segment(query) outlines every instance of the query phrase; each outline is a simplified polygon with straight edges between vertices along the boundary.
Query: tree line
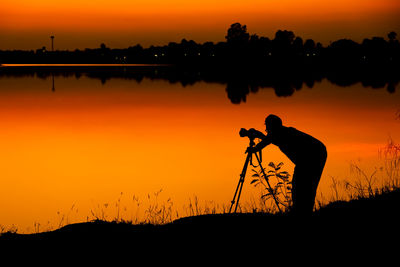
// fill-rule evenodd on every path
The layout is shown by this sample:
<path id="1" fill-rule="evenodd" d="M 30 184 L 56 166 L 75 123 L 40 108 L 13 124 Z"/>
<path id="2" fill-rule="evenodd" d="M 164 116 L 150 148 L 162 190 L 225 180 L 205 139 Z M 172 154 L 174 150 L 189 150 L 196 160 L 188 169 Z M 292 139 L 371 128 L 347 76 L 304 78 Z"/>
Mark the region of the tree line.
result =
<path id="1" fill-rule="evenodd" d="M 305 65 L 337 64 L 354 65 L 398 65 L 400 61 L 400 45 L 395 32 L 390 32 L 386 39 L 382 37 L 374 37 L 370 39 L 364 39 L 361 44 L 349 39 L 340 39 L 325 47 L 320 43 L 310 39 L 304 40 L 291 31 L 283 30 L 278 30 L 273 39 L 255 34 L 250 35 L 247 31 L 247 26 L 235 23 L 230 26 L 225 37 L 226 41 L 216 43 L 210 42 L 200 43 L 190 40 L 183 39 L 180 43 L 171 42 L 163 46 L 151 46 L 145 49 L 139 44 L 123 49 L 113 49 L 108 47 L 103 42 L 98 48 L 81 50 L 77 49 L 72 51 L 66 50 L 49 51 L 46 47 L 34 50 L 0 50 L 0 63 L 76 63 L 107 63 L 132 64 L 139 63 L 189 65 L 228 65 L 249 64 L 258 66 L 263 65 Z"/>

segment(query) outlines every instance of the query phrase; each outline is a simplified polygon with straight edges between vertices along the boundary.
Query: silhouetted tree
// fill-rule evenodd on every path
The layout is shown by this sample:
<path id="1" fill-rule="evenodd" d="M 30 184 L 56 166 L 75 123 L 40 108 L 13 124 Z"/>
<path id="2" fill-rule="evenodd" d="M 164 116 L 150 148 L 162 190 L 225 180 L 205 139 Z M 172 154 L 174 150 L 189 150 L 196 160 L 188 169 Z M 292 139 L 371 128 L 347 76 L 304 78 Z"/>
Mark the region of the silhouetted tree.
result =
<path id="1" fill-rule="evenodd" d="M 343 67 L 351 66 L 354 70 L 358 70 L 362 67 L 381 66 L 398 68 L 400 64 L 400 45 L 395 32 L 391 32 L 387 34 L 388 39 L 377 37 L 365 39 L 361 45 L 351 40 L 345 39 L 336 41 L 327 47 L 323 47 L 321 43 L 317 43 L 310 38 L 304 42 L 302 38 L 295 35 L 292 31 L 284 30 L 278 30 L 272 40 L 266 37 L 248 33 L 246 25 L 235 23 L 228 28 L 226 36 L 226 42 L 199 44 L 192 40 L 183 39 L 180 43 L 172 42 L 164 46 L 152 46 L 145 48 L 139 45 L 133 46 L 126 49 L 110 49 L 103 42 L 99 48 L 70 51 L 55 51 L 50 53 L 44 48 L 33 51 L 0 51 L 0 62 L 5 63 L 133 63 L 166 63 L 180 65 L 191 65 L 197 68 L 215 68 L 224 67 L 228 69 L 252 67 L 251 73 L 264 68 L 273 69 L 277 67 L 292 68 L 298 72 L 310 68 L 317 69 L 334 68 L 339 70 Z"/>
<path id="2" fill-rule="evenodd" d="M 225 60 L 231 64 L 242 64 L 249 60 L 248 55 L 248 47 L 250 36 L 248 32 L 247 34 L 247 29 L 246 25 L 242 25 L 239 23 L 235 23 L 228 29 L 226 37 L 227 43 L 227 51 Z"/>
<path id="3" fill-rule="evenodd" d="M 142 62 L 143 60 L 143 47 L 139 44 L 137 44 L 137 45 L 129 47 L 128 48 L 126 52 L 127 56 L 127 62 Z"/>
<path id="4" fill-rule="evenodd" d="M 295 36 L 293 32 L 291 31 L 283 30 L 285 31 L 279 30 L 278 30 L 275 35 L 275 37 L 274 41 L 279 45 L 283 47 L 289 47 L 293 43 Z"/>
<path id="5" fill-rule="evenodd" d="M 260 37 L 256 34 L 254 34 L 250 36 L 248 47 L 249 52 L 248 54 L 249 60 L 253 63 L 261 64 L 266 61 L 271 51 L 271 44 L 270 46 L 271 41 L 268 38 L 264 37 Z"/>
<path id="6" fill-rule="evenodd" d="M 201 55 L 202 60 L 207 61 L 215 61 L 216 59 L 216 51 L 214 43 L 210 42 L 207 42 L 205 43 L 199 47 Z"/>
<path id="7" fill-rule="evenodd" d="M 343 67 L 351 67 L 347 64 L 344 64 L 344 62 L 352 64 L 360 63 L 361 57 L 360 45 L 354 41 L 349 39 L 340 39 L 330 44 L 328 48 L 329 58 L 327 59 L 335 65 L 339 64 L 343 64 L 342 68 Z"/>
<path id="8" fill-rule="evenodd" d="M 186 39 L 182 39 L 181 44 L 184 54 L 184 56 L 188 59 L 193 59 L 197 58 L 199 51 L 198 46 L 196 42 L 192 40 L 187 41 Z"/>
<path id="9" fill-rule="evenodd" d="M 362 43 L 362 51 L 363 53 L 362 58 L 364 62 L 371 63 L 378 66 L 378 65 L 385 64 L 389 61 L 389 57 L 388 44 L 384 39 L 385 38 L 378 37 L 374 37 L 371 39 L 364 39 Z"/>
<path id="10" fill-rule="evenodd" d="M 398 39 L 397 41 L 397 33 L 392 31 L 388 35 L 389 40 L 388 47 L 389 58 L 390 64 L 392 64 L 400 61 L 400 44 Z"/>
<path id="11" fill-rule="evenodd" d="M 259 43 L 260 39 L 260 37 L 256 34 L 252 34 L 249 39 L 249 41 L 250 43 L 255 45 Z"/>
<path id="12" fill-rule="evenodd" d="M 296 56 L 302 56 L 304 52 L 303 41 L 304 40 L 300 37 L 296 37 L 293 42 L 293 49 Z"/>
<path id="13" fill-rule="evenodd" d="M 389 39 L 390 42 L 394 42 L 396 40 L 397 34 L 397 33 L 393 31 L 391 32 L 387 35 Z"/>
<path id="14" fill-rule="evenodd" d="M 304 48 L 305 52 L 306 53 L 310 55 L 311 54 L 315 51 L 315 44 L 314 40 L 310 39 L 307 39 L 304 44 Z"/>
<path id="15" fill-rule="evenodd" d="M 240 23 L 235 23 L 231 25 L 227 32 L 227 34 L 225 37 L 229 45 L 230 44 L 237 45 L 241 45 L 246 44 L 249 40 L 249 33 L 247 33 L 247 26 L 245 25 L 242 26 Z"/>
<path id="16" fill-rule="evenodd" d="M 274 57 L 279 58 L 280 62 L 283 63 L 292 57 L 292 44 L 294 40 L 295 36 L 293 32 L 291 31 L 283 30 L 285 31 L 279 30 L 278 30 L 275 35 L 275 39 L 273 41 L 273 52 Z"/>

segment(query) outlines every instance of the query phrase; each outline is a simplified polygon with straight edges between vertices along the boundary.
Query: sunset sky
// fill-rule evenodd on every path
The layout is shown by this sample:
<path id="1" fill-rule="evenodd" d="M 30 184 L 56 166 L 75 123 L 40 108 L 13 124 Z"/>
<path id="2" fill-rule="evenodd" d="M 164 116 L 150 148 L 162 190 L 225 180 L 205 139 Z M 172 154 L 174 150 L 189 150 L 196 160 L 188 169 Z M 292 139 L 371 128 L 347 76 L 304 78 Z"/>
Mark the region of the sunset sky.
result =
<path id="1" fill-rule="evenodd" d="M 342 38 L 350 38 L 357 41 L 374 36 L 386 36 L 388 32 L 394 31 L 400 34 L 400 0 L 250 0 L 246 1 L 230 0 L 201 0 L 186 1 L 180 0 L 164 1 L 160 0 L 89 0 L 84 2 L 79 0 L 2 0 L 0 11 L 0 49 L 36 49 L 43 46 L 50 47 L 50 35 L 55 35 L 55 49 L 95 48 L 103 43 L 112 48 L 124 48 L 139 43 L 146 47 L 150 45 L 164 45 L 171 41 L 179 42 L 183 38 L 192 39 L 198 42 L 212 41 L 214 42 L 223 41 L 227 29 L 235 21 L 247 25 L 249 32 L 272 38 L 278 29 L 286 29 L 294 31 L 296 35 L 305 38 L 311 38 L 326 45 L 330 42 Z"/>

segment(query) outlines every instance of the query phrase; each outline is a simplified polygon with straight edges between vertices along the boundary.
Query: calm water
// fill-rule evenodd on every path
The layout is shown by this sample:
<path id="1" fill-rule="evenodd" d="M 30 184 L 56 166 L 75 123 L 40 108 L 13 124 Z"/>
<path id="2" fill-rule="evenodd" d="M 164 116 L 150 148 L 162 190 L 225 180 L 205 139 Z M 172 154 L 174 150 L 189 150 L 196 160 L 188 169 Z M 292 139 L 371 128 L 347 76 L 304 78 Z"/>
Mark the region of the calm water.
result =
<path id="1" fill-rule="evenodd" d="M 200 206 L 228 206 L 239 178 L 245 157 L 244 152 L 248 142 L 237 134 L 241 127 L 264 129 L 263 121 L 266 115 L 273 113 L 281 116 L 285 125 L 293 126 L 316 137 L 325 143 L 328 149 L 328 159 L 318 192 L 328 199 L 331 194 L 331 176 L 338 180 L 351 179 L 350 164 L 355 162 L 369 174 L 380 164 L 378 150 L 386 146 L 389 138 L 400 143 L 400 120 L 396 117 L 400 109 L 400 92 L 389 93 L 385 88 L 378 89 L 364 88 L 360 83 L 346 87 L 339 87 L 325 80 L 315 83 L 311 89 L 306 86 L 287 97 L 278 97 L 273 89 L 265 88 L 247 95 L 246 101 L 234 105 L 228 97 L 225 84 L 200 82 L 187 86 L 162 80 L 144 78 L 140 81 L 114 78 L 102 82 L 84 75 L 79 77 L 71 76 L 40 77 L 28 76 L 0 76 L 0 118 L 2 125 L 0 132 L 0 182 L 0 225 L 7 229 L 13 225 L 21 232 L 42 231 L 72 222 L 85 221 L 97 217 L 133 219 L 146 210 L 149 204 L 163 203 L 179 212 L 179 216 L 189 215 L 191 203 L 198 199 Z M 273 146 L 264 149 L 263 162 L 285 162 L 284 169 L 293 172 L 293 164 Z M 258 198 L 259 191 L 248 183 L 252 179 L 247 178 L 241 201 L 245 202 Z M 162 188 L 157 200 L 155 194 Z"/>

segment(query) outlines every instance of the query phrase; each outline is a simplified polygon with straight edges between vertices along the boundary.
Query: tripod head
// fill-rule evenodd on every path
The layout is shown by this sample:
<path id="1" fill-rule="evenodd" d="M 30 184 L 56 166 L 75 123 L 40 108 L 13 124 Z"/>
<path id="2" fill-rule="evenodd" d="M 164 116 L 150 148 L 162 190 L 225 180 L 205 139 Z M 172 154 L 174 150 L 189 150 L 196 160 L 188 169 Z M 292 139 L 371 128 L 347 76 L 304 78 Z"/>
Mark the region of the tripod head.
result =
<path id="1" fill-rule="evenodd" d="M 241 128 L 239 132 L 240 137 L 248 137 L 250 142 L 249 147 L 253 147 L 255 144 L 254 140 L 257 136 L 256 130 L 252 128 L 248 130 L 244 128 Z"/>
<path id="2" fill-rule="evenodd" d="M 254 165 L 252 160 L 253 158 L 253 154 L 257 152 L 252 152 L 251 147 L 252 149 L 255 145 L 254 139 L 257 138 L 258 138 L 258 131 L 252 128 L 248 130 L 244 129 L 246 128 L 241 128 L 240 132 L 239 130 L 239 135 L 242 137 L 248 137 L 249 139 L 249 145 L 246 151 L 246 153 L 248 153 L 250 157 L 250 164 L 254 167 L 258 167 Z M 262 162 L 262 154 L 261 150 L 257 153 L 259 153 L 259 157 L 261 160 Z"/>

